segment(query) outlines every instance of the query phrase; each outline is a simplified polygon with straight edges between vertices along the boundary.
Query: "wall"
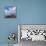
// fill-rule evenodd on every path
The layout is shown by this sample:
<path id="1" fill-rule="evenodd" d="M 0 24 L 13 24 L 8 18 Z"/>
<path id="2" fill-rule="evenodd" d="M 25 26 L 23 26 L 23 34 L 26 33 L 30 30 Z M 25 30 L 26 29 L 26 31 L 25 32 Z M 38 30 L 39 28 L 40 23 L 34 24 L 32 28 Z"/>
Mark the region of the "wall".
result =
<path id="1" fill-rule="evenodd" d="M 18 24 L 20 20 L 19 19 L 19 7 L 18 0 L 9 0 L 11 1 L 7 0 L 8 1 L 4 0 L 6 1 L 1 0 L 0 3 L 0 44 L 7 44 L 8 42 L 8 34 L 11 32 L 16 32 L 16 35 L 18 31 L 17 30 L 17 24 Z M 4 7 L 7 5 L 16 5 L 17 9 L 17 18 L 15 19 L 16 18 L 12 19 L 8 19 L 4 18 L 5 14 L 4 13 Z M 17 43 L 17 38 L 15 42 Z"/>
<path id="2" fill-rule="evenodd" d="M 21 24 L 46 24 L 46 0 L 24 0 L 22 1 L 21 2 Z"/>
<path id="3" fill-rule="evenodd" d="M 46 24 L 46 0 L 0 0 L 0 45 L 2 42 L 2 44 L 4 43 L 8 43 L 8 41 L 7 37 L 10 31 L 11 32 L 12 31 L 13 33 L 13 31 L 16 32 L 17 32 L 17 24 Z M 14 5 L 15 4 L 17 8 L 17 18 L 15 19 L 5 19 L 4 17 L 5 15 L 3 9 L 4 11 L 4 6 L 9 5 L 7 4 Z M 16 42 L 17 42 L 17 41 L 16 40 Z"/>

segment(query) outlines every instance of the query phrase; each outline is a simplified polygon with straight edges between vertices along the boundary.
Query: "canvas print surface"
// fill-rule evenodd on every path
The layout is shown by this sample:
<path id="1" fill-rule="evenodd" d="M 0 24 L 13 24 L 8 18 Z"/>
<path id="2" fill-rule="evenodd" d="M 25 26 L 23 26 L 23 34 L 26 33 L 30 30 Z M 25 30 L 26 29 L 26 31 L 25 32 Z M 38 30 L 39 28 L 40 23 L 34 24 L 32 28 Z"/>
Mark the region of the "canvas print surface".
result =
<path id="1" fill-rule="evenodd" d="M 5 17 L 8 18 L 16 18 L 16 6 L 5 6 L 4 13 L 5 11 Z"/>

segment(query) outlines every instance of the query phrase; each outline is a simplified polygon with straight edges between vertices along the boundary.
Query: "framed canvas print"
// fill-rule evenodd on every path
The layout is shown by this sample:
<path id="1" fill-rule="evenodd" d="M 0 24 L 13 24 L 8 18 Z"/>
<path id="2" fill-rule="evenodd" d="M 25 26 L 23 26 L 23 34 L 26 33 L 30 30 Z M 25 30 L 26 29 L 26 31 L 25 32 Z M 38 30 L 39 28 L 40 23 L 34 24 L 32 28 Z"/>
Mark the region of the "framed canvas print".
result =
<path id="1" fill-rule="evenodd" d="M 18 25 L 18 40 L 20 42 L 20 46 L 25 46 L 27 45 L 30 46 L 33 45 L 34 43 L 37 44 L 37 43 L 39 44 L 44 42 L 46 42 L 46 25 L 45 24 L 20 24 Z M 39 43 L 39 42 L 41 42 Z M 32 44 L 33 43 L 33 44 Z M 42 45 L 42 44 L 41 44 Z"/>
<path id="2" fill-rule="evenodd" d="M 12 6 L 5 6 L 4 10 L 5 14 L 5 18 L 16 18 L 16 6 L 10 5 Z"/>
<path id="3" fill-rule="evenodd" d="M 39 41 L 46 41 L 46 25 L 35 25 L 31 24 L 33 25 L 29 24 L 21 24 L 17 26 L 19 27 L 18 28 L 19 32 L 18 33 L 20 32 L 20 40 L 24 40 L 22 39 L 26 40 Z M 20 29 L 19 30 L 19 28 L 20 28 Z"/>

